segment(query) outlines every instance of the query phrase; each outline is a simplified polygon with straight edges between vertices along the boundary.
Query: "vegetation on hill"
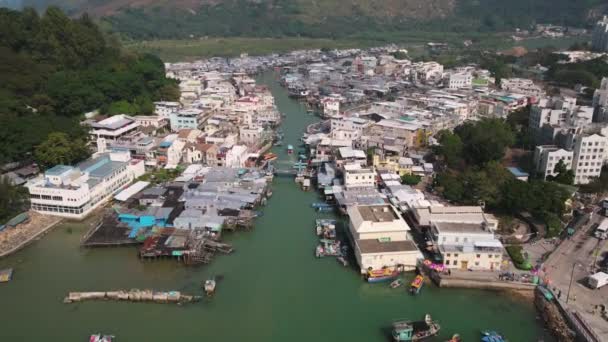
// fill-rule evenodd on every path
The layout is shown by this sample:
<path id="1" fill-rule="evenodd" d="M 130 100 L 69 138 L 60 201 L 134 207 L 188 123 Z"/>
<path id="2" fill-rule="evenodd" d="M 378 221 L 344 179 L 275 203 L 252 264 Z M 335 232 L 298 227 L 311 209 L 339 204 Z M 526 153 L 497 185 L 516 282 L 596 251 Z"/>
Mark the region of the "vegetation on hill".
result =
<path id="1" fill-rule="evenodd" d="M 601 5 L 602 0 L 483 0 L 385 0 L 381 1 L 363 0 L 338 1 L 334 0 L 315 1 L 311 0 L 205 0 L 201 1 L 187 0 L 166 1 L 162 0 L 119 0 L 97 1 L 73 0 L 25 0 L 26 5 L 41 6 L 52 4 L 63 6 L 77 13 L 88 12 L 103 19 L 115 31 L 137 39 L 159 39 L 197 37 L 208 35 L 217 36 L 279 37 L 283 36 L 341 38 L 363 33 L 373 33 L 379 36 L 391 32 L 410 30 L 443 32 L 502 31 L 518 28 L 526 29 L 537 23 L 549 23 L 571 26 L 586 25 L 590 11 Z"/>
<path id="2" fill-rule="evenodd" d="M 435 186 L 445 198 L 454 203 L 469 205 L 478 205 L 482 203 L 493 210 L 506 214 L 512 215 L 522 212 L 529 212 L 538 218 L 549 224 L 548 235 L 555 235 L 562 229 L 559 220 L 565 209 L 565 203 L 570 194 L 558 183 L 532 179 L 528 182 L 518 180 L 500 163 L 507 148 L 515 144 L 518 133 L 509 122 L 516 121 L 512 119 L 505 121 L 501 119 L 484 119 L 474 123 L 466 123 L 456 128 L 454 132 L 444 131 L 439 134 L 439 144 L 435 152 L 448 168 L 439 173 L 435 180 Z"/>
<path id="3" fill-rule="evenodd" d="M 175 82 L 165 78 L 164 64 L 156 57 L 149 55 L 140 55 L 123 52 L 118 42 L 106 38 L 88 16 L 84 15 L 72 20 L 57 8 L 51 7 L 41 16 L 31 8 L 21 12 L 0 8 L 0 109 L 0 163 L 24 159 L 53 132 L 63 132 L 72 141 L 86 142 L 86 133 L 80 125 L 80 120 L 85 112 L 99 109 L 103 112 L 116 113 L 116 108 L 127 103 L 131 114 L 151 112 L 151 101 L 161 99 L 173 100 L 177 93 Z"/>

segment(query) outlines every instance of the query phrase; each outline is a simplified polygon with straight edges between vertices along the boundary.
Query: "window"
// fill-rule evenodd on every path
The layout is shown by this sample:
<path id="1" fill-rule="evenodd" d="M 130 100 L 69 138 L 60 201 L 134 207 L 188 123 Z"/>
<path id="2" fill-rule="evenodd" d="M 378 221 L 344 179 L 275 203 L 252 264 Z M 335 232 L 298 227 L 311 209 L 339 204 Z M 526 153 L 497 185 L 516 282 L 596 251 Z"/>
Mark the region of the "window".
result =
<path id="1" fill-rule="evenodd" d="M 450 257 L 451 255 L 452 254 L 448 253 L 447 252 L 446 257 Z"/>
<path id="2" fill-rule="evenodd" d="M 500 255 L 498 254 L 495 255 L 496 258 L 500 258 Z"/>
<path id="3" fill-rule="evenodd" d="M 490 254 L 489 253 L 488 258 L 492 258 L 492 255 Z"/>
<path id="4" fill-rule="evenodd" d="M 458 265 L 458 260 L 454 260 L 453 265 L 456 266 Z"/>
<path id="5" fill-rule="evenodd" d="M 476 257 L 479 258 L 482 256 L 479 254 L 477 254 Z"/>
<path id="6" fill-rule="evenodd" d="M 457 259 L 458 256 L 457 252 L 456 254 L 455 252 L 454 257 L 456 257 Z"/>
<path id="7" fill-rule="evenodd" d="M 450 265 L 450 260 L 445 260 L 445 265 Z"/>
<path id="8" fill-rule="evenodd" d="M 475 266 L 479 266 L 479 262 L 476 261 L 475 264 Z"/>

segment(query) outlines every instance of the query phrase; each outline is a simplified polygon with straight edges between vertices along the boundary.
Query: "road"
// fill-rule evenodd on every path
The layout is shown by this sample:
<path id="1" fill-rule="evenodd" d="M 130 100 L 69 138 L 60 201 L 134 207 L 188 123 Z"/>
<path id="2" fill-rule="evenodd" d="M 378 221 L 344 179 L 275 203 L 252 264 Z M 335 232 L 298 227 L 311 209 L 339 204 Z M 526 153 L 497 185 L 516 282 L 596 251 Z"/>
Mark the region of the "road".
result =
<path id="1" fill-rule="evenodd" d="M 571 238 L 564 241 L 559 245 L 544 264 L 545 274 L 550 281 L 551 288 L 556 289 L 557 293 L 561 292 L 560 301 L 566 304 L 568 308 L 579 313 L 593 329 L 602 341 L 608 341 L 608 322 L 601 317 L 595 306 L 599 304 L 608 304 L 608 286 L 594 291 L 586 286 L 586 277 L 596 272 L 598 257 L 604 251 L 608 249 L 606 241 L 601 241 L 592 236 L 592 231 L 604 217 L 595 212 L 591 216 L 589 222 L 581 226 Z"/>

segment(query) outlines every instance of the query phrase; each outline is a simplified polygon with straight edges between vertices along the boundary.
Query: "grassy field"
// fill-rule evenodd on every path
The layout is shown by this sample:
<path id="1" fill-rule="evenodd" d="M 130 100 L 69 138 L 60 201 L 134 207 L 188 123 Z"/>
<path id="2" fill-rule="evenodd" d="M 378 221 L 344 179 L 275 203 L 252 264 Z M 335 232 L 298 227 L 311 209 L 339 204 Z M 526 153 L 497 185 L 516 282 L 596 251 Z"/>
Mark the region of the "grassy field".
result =
<path id="1" fill-rule="evenodd" d="M 382 43 L 363 39 L 343 40 L 296 38 L 208 38 L 206 39 L 178 40 L 161 40 L 126 43 L 127 48 L 142 52 L 149 52 L 157 55 L 166 61 L 170 62 L 191 60 L 204 57 L 221 56 L 231 57 L 246 53 L 253 55 L 263 55 L 273 53 L 282 53 L 299 49 L 338 48 L 367 47 L 381 45 Z"/>
<path id="2" fill-rule="evenodd" d="M 263 55 L 273 53 L 282 53 L 302 49 L 329 48 L 363 48 L 394 43 L 401 45 L 410 51 L 410 55 L 415 58 L 426 55 L 425 42 L 447 42 L 452 47 L 464 48 L 462 42 L 467 39 L 471 39 L 475 42 L 472 48 L 492 50 L 501 50 L 520 45 L 530 49 L 548 46 L 560 48 L 566 48 L 574 43 L 589 40 L 588 36 L 578 37 L 556 38 L 538 38 L 515 42 L 506 35 L 488 34 L 454 34 L 446 33 L 442 34 L 418 32 L 404 32 L 373 36 L 365 35 L 344 39 L 280 38 L 247 38 L 243 37 L 178 40 L 163 40 L 132 42 L 126 42 L 125 46 L 130 49 L 141 52 L 153 53 L 168 62 L 185 61 L 214 56 L 237 56 L 244 52 L 250 55 Z"/>

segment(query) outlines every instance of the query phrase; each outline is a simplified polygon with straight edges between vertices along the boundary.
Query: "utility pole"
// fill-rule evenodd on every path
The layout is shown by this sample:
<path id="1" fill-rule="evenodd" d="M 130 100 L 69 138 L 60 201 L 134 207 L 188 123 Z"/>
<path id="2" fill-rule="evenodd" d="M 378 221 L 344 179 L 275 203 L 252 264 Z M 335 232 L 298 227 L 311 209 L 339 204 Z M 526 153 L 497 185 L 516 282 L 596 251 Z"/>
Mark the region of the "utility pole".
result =
<path id="1" fill-rule="evenodd" d="M 569 302 L 570 292 L 572 286 L 573 280 L 574 270 L 577 263 L 573 263 L 571 273 L 571 277 L 567 293 L 566 304 Z"/>

